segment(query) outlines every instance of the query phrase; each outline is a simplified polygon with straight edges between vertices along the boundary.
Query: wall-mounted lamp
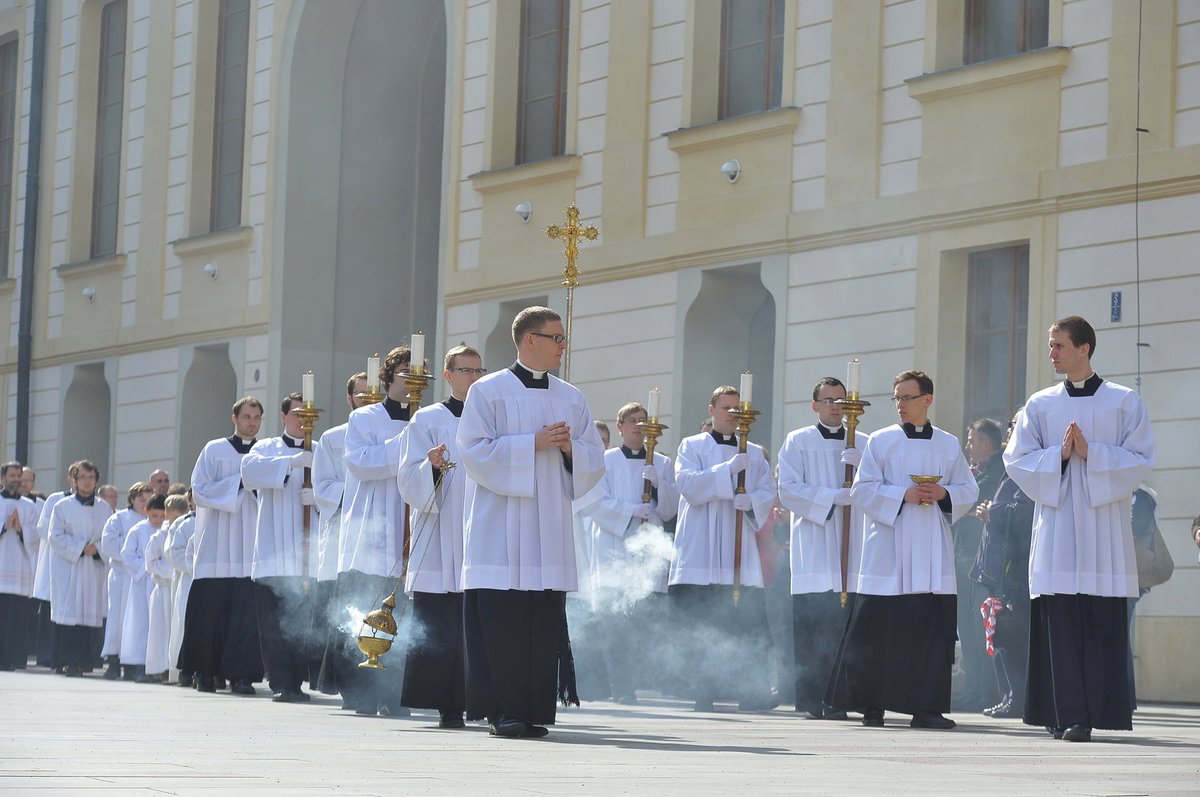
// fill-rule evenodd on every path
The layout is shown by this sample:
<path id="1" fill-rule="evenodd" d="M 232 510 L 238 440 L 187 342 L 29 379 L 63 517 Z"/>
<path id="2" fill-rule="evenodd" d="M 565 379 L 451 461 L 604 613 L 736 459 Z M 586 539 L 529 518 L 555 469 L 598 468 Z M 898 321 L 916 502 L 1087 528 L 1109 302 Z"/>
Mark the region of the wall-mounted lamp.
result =
<path id="1" fill-rule="evenodd" d="M 82 289 L 81 293 L 84 298 L 90 303 L 94 302 L 96 291 L 95 287 L 92 285 L 88 285 Z"/>
<path id="2" fill-rule="evenodd" d="M 739 159 L 730 159 L 721 166 L 720 170 L 728 179 L 730 183 L 736 183 L 740 176 L 742 169 Z"/>
<path id="3" fill-rule="evenodd" d="M 532 204 L 528 201 L 522 201 L 513 208 L 514 213 L 518 215 L 522 223 L 528 223 L 531 217 L 533 209 Z"/>
<path id="4" fill-rule="evenodd" d="M 219 271 L 218 265 L 214 261 L 209 261 L 204 265 L 203 270 L 210 278 L 214 280 L 217 278 Z"/>

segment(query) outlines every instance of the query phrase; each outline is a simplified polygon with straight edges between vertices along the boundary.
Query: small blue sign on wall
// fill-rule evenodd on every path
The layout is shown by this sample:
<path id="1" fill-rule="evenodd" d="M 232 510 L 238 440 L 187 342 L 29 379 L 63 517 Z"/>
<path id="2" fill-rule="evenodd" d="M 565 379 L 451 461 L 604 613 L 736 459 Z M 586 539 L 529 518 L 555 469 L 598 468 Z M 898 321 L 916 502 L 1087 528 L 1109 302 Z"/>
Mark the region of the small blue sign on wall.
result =
<path id="1" fill-rule="evenodd" d="M 1121 321 L 1122 311 L 1122 291 L 1111 291 L 1111 309 L 1110 318 L 1111 322 L 1115 323 Z"/>

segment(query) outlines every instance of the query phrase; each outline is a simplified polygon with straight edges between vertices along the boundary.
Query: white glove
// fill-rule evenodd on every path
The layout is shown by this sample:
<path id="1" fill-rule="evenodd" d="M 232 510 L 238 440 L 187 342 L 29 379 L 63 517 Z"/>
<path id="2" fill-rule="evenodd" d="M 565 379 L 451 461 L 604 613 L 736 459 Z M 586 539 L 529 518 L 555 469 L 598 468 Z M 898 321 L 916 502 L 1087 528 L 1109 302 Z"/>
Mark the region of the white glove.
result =
<path id="1" fill-rule="evenodd" d="M 315 496 L 312 488 L 301 488 L 300 493 L 300 501 L 303 506 L 313 506 L 315 503 Z"/>
<path id="2" fill-rule="evenodd" d="M 735 494 L 734 497 L 733 502 L 735 510 L 745 512 L 752 511 L 753 507 L 751 496 L 748 494 Z"/>
<path id="3" fill-rule="evenodd" d="M 852 503 L 850 498 L 851 488 L 838 488 L 836 496 L 833 502 L 834 506 L 847 506 Z"/>
<path id="4" fill-rule="evenodd" d="M 856 468 L 859 466 L 862 456 L 861 451 L 856 448 L 844 448 L 841 457 L 841 461 L 843 464 L 850 465 Z"/>
<path id="5" fill-rule="evenodd" d="M 289 470 L 294 470 L 312 466 L 313 460 L 313 451 L 302 450 L 292 456 L 289 465 Z"/>
<path id="6" fill-rule="evenodd" d="M 729 469 L 732 474 L 737 474 L 743 472 L 748 468 L 750 460 L 748 452 L 740 452 L 728 461 Z"/>
<path id="7" fill-rule="evenodd" d="M 633 513 L 633 517 L 643 520 L 649 520 L 653 514 L 653 507 L 651 503 L 643 503 L 636 506 Z"/>
<path id="8" fill-rule="evenodd" d="M 657 471 L 655 467 L 651 465 L 645 465 L 642 470 L 642 476 L 643 480 L 649 482 L 653 486 L 657 486 L 659 481 Z"/>

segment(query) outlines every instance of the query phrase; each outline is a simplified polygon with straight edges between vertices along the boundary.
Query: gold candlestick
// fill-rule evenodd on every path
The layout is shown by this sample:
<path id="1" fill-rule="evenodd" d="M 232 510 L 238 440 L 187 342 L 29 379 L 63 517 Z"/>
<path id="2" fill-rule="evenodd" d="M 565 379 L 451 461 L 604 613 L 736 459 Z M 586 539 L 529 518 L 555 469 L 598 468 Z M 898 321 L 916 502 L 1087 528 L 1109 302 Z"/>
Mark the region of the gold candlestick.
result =
<path id="1" fill-rule="evenodd" d="M 846 422 L 846 448 L 854 448 L 857 425 L 866 408 L 870 406 L 869 402 L 860 399 L 857 391 L 849 394 L 847 398 L 838 399 L 834 402 L 841 410 Z M 841 607 L 845 609 L 848 599 L 847 585 L 848 581 L 849 546 L 852 513 L 850 505 L 845 505 L 843 509 L 843 525 L 840 558 L 842 589 L 839 596 Z M 846 464 L 843 487 L 848 489 L 853 485 L 854 466 Z"/>
<path id="2" fill-rule="evenodd" d="M 760 412 L 753 410 L 749 402 L 743 402 L 736 408 L 729 411 L 736 418 L 735 432 L 738 438 L 738 447 L 739 453 L 746 453 L 750 429 Z M 740 601 L 740 570 L 744 512 L 736 511 L 735 519 L 734 562 L 733 585 L 733 600 L 735 607 Z M 746 471 L 742 470 L 738 475 L 738 482 L 735 491 L 736 495 L 746 495 Z"/>
<path id="3" fill-rule="evenodd" d="M 409 411 L 410 417 L 420 408 L 424 391 L 433 380 L 432 376 L 423 372 L 414 372 L 409 371 L 398 374 L 408 392 Z"/>
<path id="4" fill-rule="evenodd" d="M 353 396 L 360 406 L 366 406 L 380 403 L 386 398 L 386 394 L 381 390 L 379 386 L 370 386 L 367 391 L 357 393 Z"/>
<path id="5" fill-rule="evenodd" d="M 563 381 L 569 381 L 572 325 L 573 317 L 573 292 L 578 283 L 579 271 L 576 264 L 578 256 L 578 241 L 580 237 L 595 241 L 600 231 L 593 225 L 581 228 L 578 223 L 580 211 L 572 201 L 565 210 L 567 221 L 566 226 L 550 225 L 544 231 L 550 239 L 564 239 L 566 243 L 563 253 L 566 258 L 566 264 L 564 268 L 562 285 L 567 288 L 567 308 L 565 330 L 567 337 L 567 345 L 564 353 L 562 375 Z"/>
<path id="6" fill-rule="evenodd" d="M 315 424 L 322 410 L 315 408 L 314 401 L 310 398 L 294 411 L 301 420 L 304 437 L 303 446 L 305 451 L 312 451 L 313 434 L 315 429 Z M 302 560 L 302 572 L 304 591 L 309 592 L 309 552 L 311 533 L 311 506 L 305 505 L 302 512 L 303 518 L 302 543 L 303 547 Z M 306 466 L 303 470 L 303 480 L 302 487 L 306 489 L 312 489 L 311 474 L 311 468 Z"/>
<path id="7" fill-rule="evenodd" d="M 637 424 L 644 436 L 646 453 L 646 465 L 654 465 L 654 455 L 658 439 L 668 427 L 659 423 L 655 416 Z M 648 480 L 644 480 L 642 502 L 647 504 L 651 499 L 651 486 Z"/>

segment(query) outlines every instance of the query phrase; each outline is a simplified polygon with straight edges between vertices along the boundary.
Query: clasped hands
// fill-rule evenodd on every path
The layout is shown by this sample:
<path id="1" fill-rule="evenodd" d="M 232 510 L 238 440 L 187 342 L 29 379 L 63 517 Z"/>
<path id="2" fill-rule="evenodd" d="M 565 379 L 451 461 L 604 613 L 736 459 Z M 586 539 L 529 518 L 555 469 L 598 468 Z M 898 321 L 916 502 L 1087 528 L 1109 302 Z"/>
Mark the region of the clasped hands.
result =
<path id="1" fill-rule="evenodd" d="M 939 484 L 934 483 L 932 484 L 921 484 L 912 486 L 905 491 L 904 498 L 904 502 L 910 503 L 922 504 L 920 503 L 931 504 L 936 503 L 948 495 L 947 490 Z"/>
<path id="2" fill-rule="evenodd" d="M 1088 442 L 1082 431 L 1073 420 L 1068 426 L 1063 438 L 1062 449 L 1062 458 L 1064 461 L 1069 459 L 1072 453 L 1077 453 L 1081 459 L 1086 461 L 1088 457 Z"/>
<path id="3" fill-rule="evenodd" d="M 572 453 L 572 447 L 571 428 L 564 422 L 558 422 L 542 428 L 534 437 L 535 451 L 542 451 L 551 448 L 558 448 L 569 457 Z"/>

